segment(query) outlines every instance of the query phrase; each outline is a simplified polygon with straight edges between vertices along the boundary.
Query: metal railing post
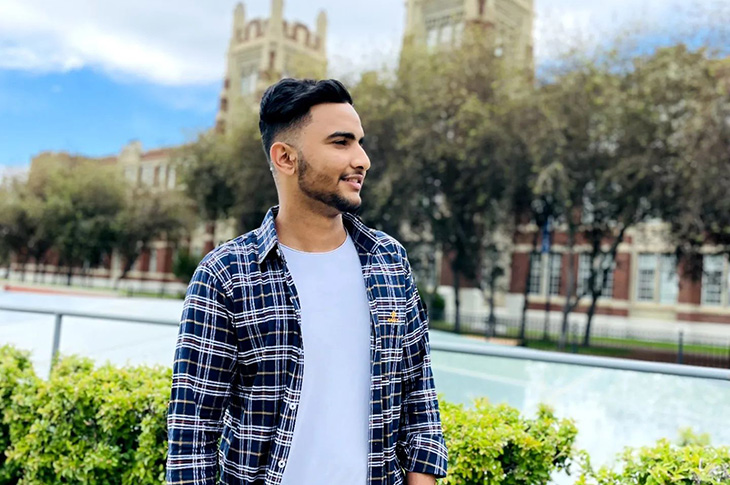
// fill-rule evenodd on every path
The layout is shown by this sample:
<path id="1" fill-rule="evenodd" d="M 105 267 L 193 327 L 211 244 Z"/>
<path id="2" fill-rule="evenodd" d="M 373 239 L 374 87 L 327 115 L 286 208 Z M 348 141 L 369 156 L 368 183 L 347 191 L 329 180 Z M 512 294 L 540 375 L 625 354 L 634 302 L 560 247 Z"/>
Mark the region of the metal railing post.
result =
<path id="1" fill-rule="evenodd" d="M 50 370 L 52 371 L 56 363 L 58 356 L 60 344 L 60 338 L 63 314 L 59 313 L 55 313 L 55 320 L 51 359 Z"/>

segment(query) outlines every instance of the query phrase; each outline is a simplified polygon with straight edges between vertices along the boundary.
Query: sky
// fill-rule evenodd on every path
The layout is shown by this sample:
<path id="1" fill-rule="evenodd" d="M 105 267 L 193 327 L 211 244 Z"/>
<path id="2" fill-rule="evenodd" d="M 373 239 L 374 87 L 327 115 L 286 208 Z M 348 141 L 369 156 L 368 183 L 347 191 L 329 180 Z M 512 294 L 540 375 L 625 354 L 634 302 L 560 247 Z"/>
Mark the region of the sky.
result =
<path id="1" fill-rule="evenodd" d="M 130 140 L 140 140 L 146 149 L 177 145 L 193 138 L 196 133 L 213 126 L 225 68 L 225 58 L 236 0 L 156 0 L 152 2 L 145 0 L 0 0 L 0 172 L 21 170 L 29 165 L 31 157 L 44 150 L 65 151 L 92 156 L 116 155 Z M 405 0 L 284 0 L 284 17 L 314 27 L 318 11 L 325 10 L 329 21 L 327 49 L 331 76 L 346 76 L 390 63 L 397 57 L 405 19 Z M 589 45 L 639 22 L 649 38 L 670 26 L 681 26 L 691 22 L 686 3 L 669 0 L 536 0 L 535 47 L 538 65 L 548 62 L 562 47 L 561 39 L 569 38 Z M 269 17 L 270 0 L 246 0 L 246 18 Z M 698 0 L 700 4 L 730 6 L 730 0 Z"/>

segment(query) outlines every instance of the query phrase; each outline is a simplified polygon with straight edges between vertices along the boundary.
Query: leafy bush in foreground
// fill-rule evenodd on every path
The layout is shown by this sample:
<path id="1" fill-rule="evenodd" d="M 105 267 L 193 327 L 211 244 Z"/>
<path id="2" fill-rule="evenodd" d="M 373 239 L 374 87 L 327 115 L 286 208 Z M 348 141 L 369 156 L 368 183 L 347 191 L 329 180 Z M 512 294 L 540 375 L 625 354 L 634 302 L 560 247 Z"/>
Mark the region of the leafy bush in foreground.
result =
<path id="1" fill-rule="evenodd" d="M 90 359 L 69 356 L 60 360 L 46 382 L 36 377 L 27 353 L 5 346 L 0 348 L 0 485 L 82 484 L 163 485 L 167 445 L 166 416 L 172 369 L 146 366 L 118 368 L 110 365 L 96 367 Z M 586 452 L 575 453 L 573 446 L 577 432 L 571 420 L 558 420 L 549 408 L 541 407 L 534 419 L 523 418 L 517 410 L 505 405 L 492 405 L 485 399 L 477 399 L 471 409 L 440 399 L 440 409 L 449 456 L 449 475 L 438 482 L 442 485 L 546 485 L 554 471 L 568 470 L 576 455 L 580 454 L 582 469 L 575 485 L 717 485 L 730 483 L 730 449 L 710 447 L 708 437 L 683 432 L 679 446 L 662 439 L 653 447 L 624 451 L 617 471 L 606 467 L 594 471 Z"/>
<path id="2" fill-rule="evenodd" d="M 506 405 L 492 405 L 485 399 L 476 399 L 474 409 L 468 409 L 463 406 L 446 402 L 440 402 L 442 420 L 449 457 L 449 473 L 440 483 L 446 485 L 543 485 L 548 483 L 553 472 L 567 468 L 573 455 L 573 444 L 578 431 L 570 420 L 558 420 L 547 406 L 541 406 L 535 419 L 524 419 L 516 409 Z"/>
<path id="3" fill-rule="evenodd" d="M 31 386 L 38 380 L 34 373 L 28 352 L 24 352 L 9 346 L 1 346 L 0 351 L 0 485 L 17 484 L 20 474 L 18 465 L 7 463 L 5 454 L 1 452 L 10 447 L 11 443 L 10 423 L 2 419 L 11 406 L 12 397 L 20 394 L 19 388 L 26 386 Z M 22 423 L 15 423 L 15 427 L 19 428 Z"/>
<path id="4" fill-rule="evenodd" d="M 707 436 L 695 436 L 691 432 L 683 431 L 679 445 L 674 445 L 664 438 L 653 446 L 636 449 L 628 448 L 622 453 L 616 470 L 606 467 L 594 470 L 587 455 L 584 455 L 582 465 L 583 471 L 575 485 L 726 485 L 730 483 L 730 449 L 724 447 L 710 448 Z"/>
<path id="5" fill-rule="evenodd" d="M 139 367 L 118 368 L 108 365 L 96 368 L 91 360 L 77 357 L 65 357 L 54 369 L 48 381 L 36 380 L 23 387 L 13 396 L 9 409 L 5 410 L 4 422 L 10 424 L 10 446 L 7 452 L 7 464 L 20 471 L 22 478 L 19 483 L 23 485 L 57 483 L 142 485 L 163 483 L 166 452 L 166 415 L 171 375 L 170 369 Z"/>

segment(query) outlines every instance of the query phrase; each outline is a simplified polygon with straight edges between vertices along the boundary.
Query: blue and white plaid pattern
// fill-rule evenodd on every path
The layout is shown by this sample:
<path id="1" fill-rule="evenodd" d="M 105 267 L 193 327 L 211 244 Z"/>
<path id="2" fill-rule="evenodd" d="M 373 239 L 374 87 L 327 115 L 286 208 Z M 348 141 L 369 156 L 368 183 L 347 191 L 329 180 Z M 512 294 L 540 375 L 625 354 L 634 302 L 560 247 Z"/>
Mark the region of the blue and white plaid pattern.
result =
<path id="1" fill-rule="evenodd" d="M 168 416 L 169 443 L 166 476 L 168 484 L 215 484 L 217 475 L 222 484 L 279 485 L 290 449 L 303 378 L 303 347 L 299 325 L 301 312 L 296 288 L 279 250 L 274 221 L 278 208 L 270 209 L 261 227 L 218 247 L 202 260 L 188 287 L 176 348 Z M 427 316 L 419 298 L 404 248 L 397 241 L 383 233 L 368 228 L 357 218 L 346 213 L 343 220 L 358 250 L 370 303 L 371 323 L 371 393 L 369 427 L 368 485 L 394 485 L 404 483 L 404 470 L 444 477 L 447 469 L 447 457 L 431 366 Z"/>

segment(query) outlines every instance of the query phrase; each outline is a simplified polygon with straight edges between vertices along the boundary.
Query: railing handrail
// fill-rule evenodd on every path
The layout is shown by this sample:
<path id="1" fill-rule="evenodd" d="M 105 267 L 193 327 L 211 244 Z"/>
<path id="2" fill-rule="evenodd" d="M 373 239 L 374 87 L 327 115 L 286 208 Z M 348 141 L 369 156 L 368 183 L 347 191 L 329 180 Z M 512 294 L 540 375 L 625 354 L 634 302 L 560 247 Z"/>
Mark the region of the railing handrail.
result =
<path id="1" fill-rule="evenodd" d="M 141 317 L 97 312 L 89 312 L 50 308 L 38 309 L 20 306 L 8 305 L 0 305 L 0 311 L 4 311 L 50 315 L 60 315 L 70 317 L 121 321 L 136 323 L 175 326 L 179 326 L 180 321 L 178 319 L 160 318 Z"/>
<path id="2" fill-rule="evenodd" d="M 651 373 L 726 381 L 730 381 L 730 370 L 666 363 L 640 361 L 608 357 L 592 356 L 536 350 L 519 347 L 509 347 L 497 345 L 462 343 L 430 342 L 431 350 L 465 354 L 562 364 L 636 372 Z M 98 312 L 71 311 L 57 308 L 48 308 L 40 309 L 10 305 L 0 305 L 0 311 L 28 313 L 51 315 L 56 317 L 56 329 L 54 337 L 54 359 L 58 349 L 58 340 L 60 332 L 60 320 L 63 316 L 170 326 L 179 326 L 179 320 L 171 319 L 127 316 Z"/>
<path id="3" fill-rule="evenodd" d="M 592 356 L 530 349 L 519 347 L 509 347 L 496 345 L 459 343 L 431 342 L 431 350 L 483 356 L 504 358 L 581 366 L 615 370 L 662 374 L 678 376 L 730 381 L 730 370 L 689 365 L 658 362 L 651 362 L 611 357 Z"/>

